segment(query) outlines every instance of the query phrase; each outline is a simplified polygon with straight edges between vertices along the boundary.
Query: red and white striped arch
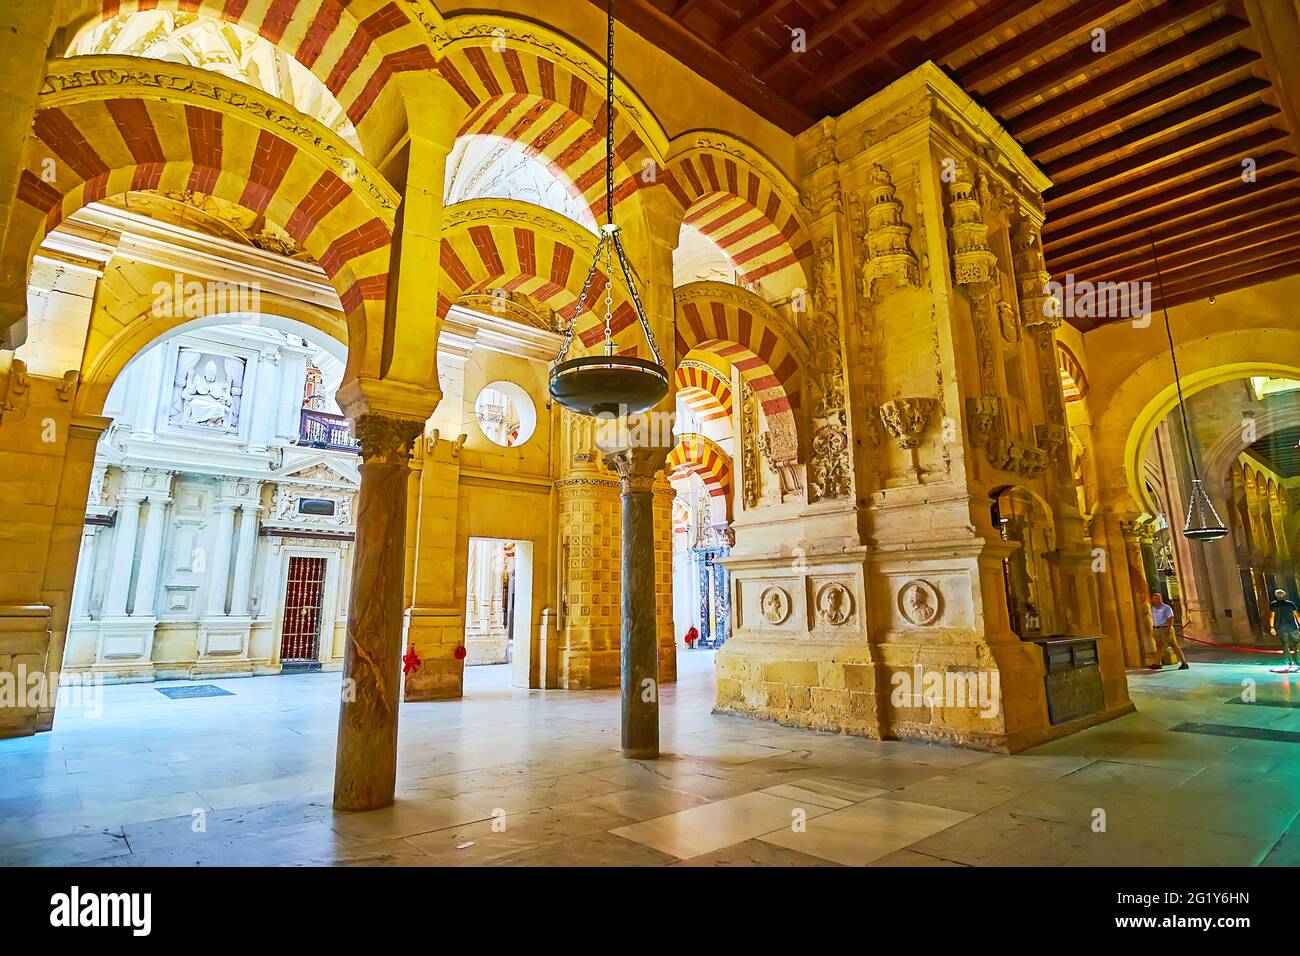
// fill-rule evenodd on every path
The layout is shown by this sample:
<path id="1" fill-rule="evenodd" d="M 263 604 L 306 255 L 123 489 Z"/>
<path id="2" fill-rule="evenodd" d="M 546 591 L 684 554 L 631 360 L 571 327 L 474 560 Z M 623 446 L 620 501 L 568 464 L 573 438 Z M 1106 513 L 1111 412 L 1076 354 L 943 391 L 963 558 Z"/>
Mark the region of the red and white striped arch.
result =
<path id="1" fill-rule="evenodd" d="M 96 23 L 138 11 L 171 10 L 210 16 L 232 22 L 268 40 L 314 73 L 336 98 L 355 127 L 366 154 L 381 158 L 405 131 L 405 110 L 389 107 L 388 100 L 399 97 L 392 79 L 398 73 L 433 69 L 436 61 L 427 31 L 408 14 L 408 5 L 398 0 L 99 0 Z"/>
<path id="2" fill-rule="evenodd" d="M 559 312 L 563 322 L 569 321 L 595 252 L 596 238 L 554 212 L 503 200 L 477 200 L 450 207 L 445 218 L 440 254 L 444 283 L 439 286 L 438 312 L 443 317 L 460 296 L 499 289 L 524 294 Z M 603 338 L 603 301 L 608 278 L 598 269 L 587 297 L 587 307 L 574 334 L 584 348 L 598 344 Z M 635 323 L 635 312 L 621 285 L 615 282 L 613 293 L 614 309 L 612 326 L 617 333 Z M 511 216 L 510 212 L 526 209 L 527 217 Z"/>
<path id="3" fill-rule="evenodd" d="M 679 362 L 695 350 L 712 353 L 736 368 L 752 389 L 766 417 L 779 434 L 797 436 L 796 412 L 800 405 L 803 373 L 795 348 L 778 325 L 769 307 L 759 298 L 734 287 L 718 283 L 695 283 L 681 288 L 678 295 L 676 328 L 676 354 Z"/>
<path id="4" fill-rule="evenodd" d="M 715 525 L 731 520 L 732 463 L 730 457 L 712 440 L 698 434 L 684 434 L 668 455 L 666 466 L 666 475 L 669 480 L 678 480 L 692 474 L 698 475 L 716 505 L 723 505 L 711 509 Z"/>
<path id="5" fill-rule="evenodd" d="M 90 57 L 53 61 L 51 78 L 39 100 L 19 182 L 18 201 L 10 224 L 11 242 L 28 241 L 28 261 L 47 233 L 85 204 L 137 190 L 186 190 L 222 199 L 256 212 L 283 229 L 320 264 L 334 286 L 349 320 L 350 348 L 365 356 L 367 328 L 382 329 L 396 195 L 371 166 L 335 135 L 317 124 L 313 140 L 331 142 L 335 155 L 304 147 L 305 139 L 283 131 L 270 119 L 259 122 L 250 111 L 212 109 L 218 102 L 180 88 L 198 76 L 211 83 L 211 74 L 171 64 L 155 64 L 154 73 L 170 72 L 177 86 L 169 88 L 124 83 L 62 90 L 58 71 L 77 71 L 86 59 L 100 67 L 134 58 Z M 364 191 L 343 180 L 335 171 L 334 156 L 349 157 L 370 187 Z M 377 334 L 368 346 L 378 350 L 382 344 Z M 16 254 L 18 245 L 6 243 L 8 254 Z"/>
<path id="6" fill-rule="evenodd" d="M 1063 395 L 1066 402 L 1079 401 L 1086 397 L 1089 388 L 1086 376 L 1080 363 L 1074 353 L 1063 343 L 1057 341 L 1057 351 L 1058 369 L 1061 380 Z"/>
<path id="7" fill-rule="evenodd" d="M 437 69 L 471 112 L 458 134 L 496 136 L 519 143 L 524 152 L 546 165 L 560 180 L 572 185 L 574 194 L 583 197 L 596 219 L 603 219 L 606 210 L 604 173 L 607 112 L 602 85 L 549 58 L 539 56 L 506 38 L 502 49 L 493 49 L 491 36 L 477 45 L 456 44 L 437 62 Z M 650 156 L 641 133 L 629 125 L 616 105 L 615 114 L 615 209 L 646 185 L 641 175 L 643 161 Z"/>
<path id="8" fill-rule="evenodd" d="M 690 509 L 684 500 L 679 496 L 673 498 L 672 509 L 672 529 L 674 534 L 688 532 L 690 521 Z"/>
<path id="9" fill-rule="evenodd" d="M 784 294 L 795 288 L 808 288 L 806 265 L 812 254 L 811 239 L 796 210 L 768 178 L 743 161 L 725 152 L 698 147 L 671 161 L 662 181 L 685 210 L 684 223 L 691 225 L 713 241 L 733 263 L 744 283 L 760 282 Z"/>
<path id="10" fill-rule="evenodd" d="M 688 363 L 678 363 L 675 375 L 677 395 L 688 404 L 703 426 L 715 425 L 729 434 L 733 409 L 733 394 L 730 382 L 716 370 L 702 363 Z"/>

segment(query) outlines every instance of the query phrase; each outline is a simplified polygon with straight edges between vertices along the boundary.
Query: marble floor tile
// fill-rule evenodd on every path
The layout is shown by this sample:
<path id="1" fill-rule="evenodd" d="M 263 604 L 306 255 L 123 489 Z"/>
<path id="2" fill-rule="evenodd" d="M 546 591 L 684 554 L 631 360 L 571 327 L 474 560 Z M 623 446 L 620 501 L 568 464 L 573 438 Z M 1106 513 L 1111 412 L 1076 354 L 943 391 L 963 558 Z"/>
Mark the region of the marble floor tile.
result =
<path id="1" fill-rule="evenodd" d="M 865 865 L 970 818 L 969 813 L 884 797 L 880 797 L 810 819 L 804 832 L 787 829 L 762 836 L 761 840 L 849 866 Z"/>
<path id="2" fill-rule="evenodd" d="M 1239 665 L 1197 665 L 1190 672 L 1130 675 L 1138 712 L 1020 754 L 996 755 L 907 741 L 874 741 L 713 714 L 713 654 L 695 651 L 679 658 L 679 683 L 662 689 L 660 760 L 626 760 L 619 751 L 618 690 L 579 692 L 511 688 L 508 666 L 467 668 L 465 700 L 402 704 L 397 804 L 382 810 L 344 815 L 331 808 L 339 674 L 216 680 L 232 696 L 170 701 L 146 684 L 108 686 L 101 715 L 61 708 L 52 733 L 0 742 L 0 865 L 207 866 L 566 866 L 1039 865 L 1043 866 L 1300 865 L 1300 744 L 1172 731 L 1182 723 L 1300 731 L 1300 708 L 1229 704 L 1249 676 L 1261 699 L 1300 700 L 1300 683 Z"/>
<path id="3" fill-rule="evenodd" d="M 781 828 L 789 828 L 800 813 L 808 819 L 831 811 L 826 808 L 812 805 L 759 792 L 729 798 L 673 814 L 644 821 L 612 830 L 613 834 L 654 848 L 682 859 L 686 859 L 723 848 Z"/>

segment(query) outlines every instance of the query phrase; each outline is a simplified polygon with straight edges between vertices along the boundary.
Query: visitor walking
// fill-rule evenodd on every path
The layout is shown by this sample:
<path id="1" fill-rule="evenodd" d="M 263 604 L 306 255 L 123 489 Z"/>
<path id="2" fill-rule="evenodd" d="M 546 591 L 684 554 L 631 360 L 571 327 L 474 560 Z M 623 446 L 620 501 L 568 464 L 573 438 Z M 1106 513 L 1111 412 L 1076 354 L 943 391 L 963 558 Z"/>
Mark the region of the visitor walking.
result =
<path id="1" fill-rule="evenodd" d="M 1286 673 L 1300 671 L 1300 615 L 1295 604 L 1287 598 L 1287 592 L 1281 588 L 1274 591 L 1274 600 L 1269 603 L 1269 625 L 1270 633 L 1278 638 L 1281 644 L 1283 655 L 1283 667 L 1273 669 L 1277 672 Z"/>
<path id="2" fill-rule="evenodd" d="M 1174 612 L 1173 608 L 1164 602 L 1163 596 L 1158 592 L 1152 594 L 1150 600 L 1152 621 L 1157 652 L 1157 661 L 1150 669 L 1160 671 L 1166 648 L 1172 649 L 1180 662 L 1179 670 L 1188 669 L 1189 665 L 1179 642 L 1173 626 Z"/>

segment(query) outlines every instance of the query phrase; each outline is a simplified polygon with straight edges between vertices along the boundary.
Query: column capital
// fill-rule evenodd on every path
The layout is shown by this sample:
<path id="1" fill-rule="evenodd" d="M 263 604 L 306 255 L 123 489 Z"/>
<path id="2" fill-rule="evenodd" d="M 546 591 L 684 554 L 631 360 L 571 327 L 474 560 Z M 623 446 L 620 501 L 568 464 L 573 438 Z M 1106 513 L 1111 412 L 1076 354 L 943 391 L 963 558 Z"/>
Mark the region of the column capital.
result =
<path id="1" fill-rule="evenodd" d="M 355 432 L 361 447 L 363 464 L 382 463 L 397 465 L 407 464 L 410 458 L 414 441 L 423 434 L 424 422 L 371 413 L 359 416 L 356 420 Z"/>
<path id="2" fill-rule="evenodd" d="M 648 492 L 652 490 L 658 473 L 665 467 L 666 459 L 671 449 L 661 446 L 645 446 L 631 448 L 603 455 L 603 461 L 608 468 L 616 472 L 619 476 L 623 493 L 640 492 Z"/>

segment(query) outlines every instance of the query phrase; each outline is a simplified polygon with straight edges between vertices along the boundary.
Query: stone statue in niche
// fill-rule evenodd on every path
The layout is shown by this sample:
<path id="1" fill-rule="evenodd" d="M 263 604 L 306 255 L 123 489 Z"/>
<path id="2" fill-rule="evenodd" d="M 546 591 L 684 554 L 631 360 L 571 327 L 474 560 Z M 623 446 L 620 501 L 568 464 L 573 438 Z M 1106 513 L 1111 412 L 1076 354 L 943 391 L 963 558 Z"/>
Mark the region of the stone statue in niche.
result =
<path id="1" fill-rule="evenodd" d="M 839 583 L 830 583 L 823 587 L 817 597 L 817 608 L 821 620 L 832 625 L 842 625 L 848 620 L 852 612 L 852 597 L 847 588 Z"/>
<path id="2" fill-rule="evenodd" d="M 173 385 L 173 398 L 169 420 L 174 423 L 228 432 L 237 430 L 245 362 L 243 358 L 205 354 L 191 349 L 181 349 L 178 354 L 177 367 Z"/>
<path id="3" fill-rule="evenodd" d="M 782 624 L 790 615 L 790 600 L 786 591 L 780 587 L 772 586 L 763 591 L 760 597 L 760 606 L 761 614 L 768 623 L 775 625 Z"/>
<path id="4" fill-rule="evenodd" d="M 936 621 L 940 612 L 940 597 L 933 585 L 923 580 L 916 580 L 906 584 L 899 592 L 898 603 L 900 611 L 906 620 L 917 626 L 928 626 Z"/>

